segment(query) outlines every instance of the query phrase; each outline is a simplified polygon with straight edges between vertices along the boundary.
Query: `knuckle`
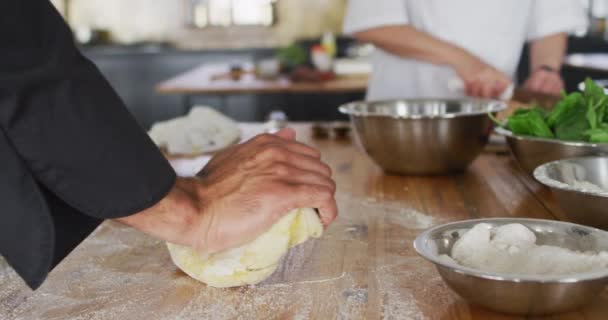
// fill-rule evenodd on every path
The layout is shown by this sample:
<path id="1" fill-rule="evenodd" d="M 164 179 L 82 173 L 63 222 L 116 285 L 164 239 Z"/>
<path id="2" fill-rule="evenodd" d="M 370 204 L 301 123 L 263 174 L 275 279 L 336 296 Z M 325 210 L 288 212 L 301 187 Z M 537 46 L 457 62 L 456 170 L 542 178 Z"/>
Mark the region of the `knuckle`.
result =
<path id="1" fill-rule="evenodd" d="M 274 145 L 269 147 L 262 151 L 262 154 L 270 159 L 277 161 L 283 161 L 287 160 L 286 152 L 285 149 L 279 146 Z"/>
<path id="2" fill-rule="evenodd" d="M 332 170 L 330 166 L 325 163 L 321 162 L 321 167 L 324 172 L 327 176 L 331 176 L 332 174 Z"/>
<path id="3" fill-rule="evenodd" d="M 298 188 L 301 188 L 300 191 L 307 195 L 309 198 L 323 201 L 324 200 L 330 199 L 332 197 L 332 193 L 329 187 L 318 185 L 303 185 Z"/>
<path id="4" fill-rule="evenodd" d="M 269 142 L 273 140 L 273 136 L 271 134 L 265 133 L 263 134 L 257 135 L 257 136 L 253 138 L 253 141 L 260 143 L 265 143 Z"/>
<path id="5" fill-rule="evenodd" d="M 320 159 L 321 157 L 321 153 L 318 149 L 310 147 L 310 152 L 313 157 Z"/>
<path id="6" fill-rule="evenodd" d="M 273 166 L 273 171 L 276 175 L 284 177 L 287 176 L 291 175 L 292 172 L 291 168 L 287 165 L 283 163 L 278 163 L 274 165 Z"/>

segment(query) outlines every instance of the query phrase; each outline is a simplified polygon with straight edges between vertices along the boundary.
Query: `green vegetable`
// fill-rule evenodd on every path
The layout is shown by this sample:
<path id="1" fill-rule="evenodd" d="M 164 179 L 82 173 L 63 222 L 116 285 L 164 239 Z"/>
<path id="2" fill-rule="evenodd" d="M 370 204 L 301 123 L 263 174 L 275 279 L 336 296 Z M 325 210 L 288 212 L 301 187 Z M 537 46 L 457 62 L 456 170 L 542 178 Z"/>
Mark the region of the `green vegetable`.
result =
<path id="1" fill-rule="evenodd" d="M 521 135 L 572 141 L 584 141 L 598 143 L 608 143 L 608 98 L 604 89 L 591 80 L 587 78 L 585 92 L 582 94 L 578 92 L 567 94 L 562 91 L 562 97 L 550 113 L 536 106 L 531 109 L 522 108 L 517 110 L 511 115 L 503 126 L 511 130 L 514 134 Z"/>
<path id="2" fill-rule="evenodd" d="M 547 119 L 547 123 L 551 128 L 555 128 L 555 126 L 565 120 L 573 113 L 575 108 L 579 105 L 584 105 L 584 98 L 582 94 L 576 92 L 562 98 L 562 100 L 560 101 L 549 115 Z"/>
<path id="3" fill-rule="evenodd" d="M 545 111 L 537 107 L 530 109 L 522 109 L 515 113 L 508 121 L 508 127 L 513 133 L 521 135 L 527 135 L 546 138 L 553 138 L 554 134 L 553 133 L 546 123 L 545 116 Z"/>
<path id="4" fill-rule="evenodd" d="M 592 129 L 585 132 L 585 136 L 589 139 L 587 140 L 594 143 L 608 143 L 608 130 L 605 129 L 607 128 L 598 128 L 596 129 Z"/>
<path id="5" fill-rule="evenodd" d="M 289 66 L 291 67 L 300 65 L 305 64 L 308 58 L 307 53 L 304 48 L 294 43 L 287 47 L 283 48 L 278 51 L 277 56 L 280 61 L 283 65 Z"/>
<path id="6" fill-rule="evenodd" d="M 566 117 L 561 121 L 556 124 L 554 128 L 556 138 L 561 140 L 576 141 L 586 141 L 585 131 L 592 129 L 586 116 L 588 108 L 587 110 L 584 106 L 580 105 L 575 107 L 568 112 Z"/>

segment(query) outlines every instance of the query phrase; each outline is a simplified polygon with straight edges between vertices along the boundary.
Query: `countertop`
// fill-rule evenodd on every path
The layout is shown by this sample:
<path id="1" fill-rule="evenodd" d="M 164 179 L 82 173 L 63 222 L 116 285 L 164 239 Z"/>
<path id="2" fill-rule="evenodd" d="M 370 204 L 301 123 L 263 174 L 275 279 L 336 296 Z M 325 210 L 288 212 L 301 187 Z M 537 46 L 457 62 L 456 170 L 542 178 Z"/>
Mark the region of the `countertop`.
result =
<path id="1" fill-rule="evenodd" d="M 310 124 L 294 125 L 301 140 L 319 148 L 324 158 L 332 167 L 338 187 L 337 198 L 341 215 L 320 239 L 311 241 L 292 250 L 285 258 L 279 270 L 266 281 L 256 286 L 227 289 L 210 288 L 186 276 L 173 265 L 163 242 L 114 222 L 105 222 L 52 272 L 46 282 L 35 292 L 30 292 L 7 266 L 0 262 L 0 319 L 146 319 L 380 319 L 523 319 L 494 313 L 466 303 L 452 292 L 441 279 L 434 267 L 416 254 L 412 246 L 413 239 L 424 229 L 444 222 L 483 217 L 527 217 L 549 219 L 564 218 L 549 192 L 517 169 L 509 157 L 487 152 L 477 159 L 465 174 L 440 177 L 411 177 L 387 176 L 349 140 L 316 140 L 311 137 Z M 604 293 L 585 310 L 545 319 L 605 319 L 608 312 L 608 295 Z M 178 164 L 182 173 L 193 172 L 204 163 L 205 158 L 192 161 L 185 160 Z M 262 131 L 262 126 L 257 123 L 242 126 L 246 137 Z"/>

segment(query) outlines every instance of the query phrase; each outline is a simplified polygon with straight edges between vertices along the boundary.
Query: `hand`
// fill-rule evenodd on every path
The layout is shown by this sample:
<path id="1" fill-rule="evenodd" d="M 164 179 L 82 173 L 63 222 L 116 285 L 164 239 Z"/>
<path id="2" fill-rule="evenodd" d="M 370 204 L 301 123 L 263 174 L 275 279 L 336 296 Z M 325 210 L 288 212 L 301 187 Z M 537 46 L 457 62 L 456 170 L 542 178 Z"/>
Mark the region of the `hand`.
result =
<path id="1" fill-rule="evenodd" d="M 294 209 L 302 207 L 319 208 L 323 225 L 328 226 L 337 216 L 337 208 L 334 197 L 336 187 L 331 177 L 331 169 L 320 160 L 320 155 L 317 150 L 295 141 L 295 133 L 288 129 L 273 135 L 261 135 L 243 144 L 232 147 L 216 155 L 195 178 L 180 178 L 171 193 L 157 205 L 140 213 L 118 220 L 166 241 L 192 247 L 201 252 L 212 253 L 235 247 L 251 241 L 268 229 L 285 214 Z"/>
<path id="2" fill-rule="evenodd" d="M 487 98 L 497 98 L 511 85 L 511 81 L 506 75 L 475 57 L 467 54 L 467 56 L 460 59 L 458 64 L 455 68 L 465 85 L 465 93 L 469 96 Z"/>
<path id="3" fill-rule="evenodd" d="M 525 88 L 531 91 L 552 95 L 559 95 L 564 88 L 564 82 L 559 73 L 555 71 L 539 68 L 531 74 L 524 84 L 524 88 Z"/>

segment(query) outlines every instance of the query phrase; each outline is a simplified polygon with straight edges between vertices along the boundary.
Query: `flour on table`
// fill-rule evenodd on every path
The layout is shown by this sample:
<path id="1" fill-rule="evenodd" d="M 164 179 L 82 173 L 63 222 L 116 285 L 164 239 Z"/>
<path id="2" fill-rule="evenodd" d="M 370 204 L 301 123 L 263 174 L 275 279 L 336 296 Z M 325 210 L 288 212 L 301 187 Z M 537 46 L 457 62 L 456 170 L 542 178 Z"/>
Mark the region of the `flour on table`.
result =
<path id="1" fill-rule="evenodd" d="M 482 223 L 475 226 L 464 234 L 454 245 L 450 256 L 444 255 L 440 257 L 445 261 L 454 262 L 464 266 L 490 272 L 526 275 L 565 275 L 598 271 L 608 269 L 608 252 L 590 253 L 576 251 L 556 246 L 542 245 L 536 245 L 536 235 L 525 226 L 520 224 L 510 224 L 494 228 L 490 225 Z"/>

